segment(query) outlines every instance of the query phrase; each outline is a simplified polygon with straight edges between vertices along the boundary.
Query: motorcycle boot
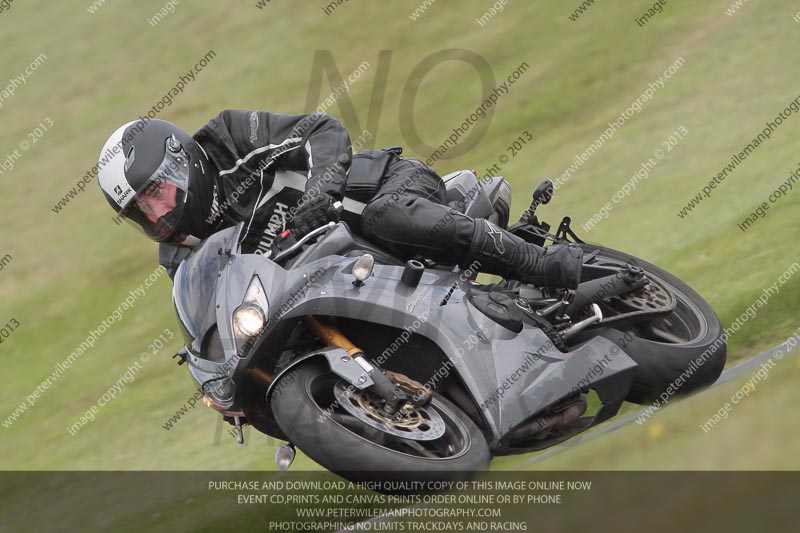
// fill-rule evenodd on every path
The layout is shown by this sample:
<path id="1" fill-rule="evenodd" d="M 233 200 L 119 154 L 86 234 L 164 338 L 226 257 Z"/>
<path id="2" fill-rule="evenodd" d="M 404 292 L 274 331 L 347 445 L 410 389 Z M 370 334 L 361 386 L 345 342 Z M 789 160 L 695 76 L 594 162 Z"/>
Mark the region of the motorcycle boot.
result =
<path id="1" fill-rule="evenodd" d="M 475 261 L 480 261 L 480 271 L 550 288 L 562 288 L 575 289 L 579 285 L 584 251 L 576 244 L 556 244 L 543 248 L 530 243 L 484 219 L 475 219 L 475 225 L 471 243 L 464 259 L 459 265 L 463 268 Z"/>

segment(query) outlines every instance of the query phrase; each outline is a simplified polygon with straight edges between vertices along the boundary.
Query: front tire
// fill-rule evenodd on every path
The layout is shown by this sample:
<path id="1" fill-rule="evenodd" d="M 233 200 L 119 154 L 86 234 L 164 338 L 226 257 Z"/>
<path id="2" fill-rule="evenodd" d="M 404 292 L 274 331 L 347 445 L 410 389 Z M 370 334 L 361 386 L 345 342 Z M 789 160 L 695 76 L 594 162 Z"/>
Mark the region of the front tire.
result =
<path id="1" fill-rule="evenodd" d="M 490 460 L 488 446 L 479 429 L 460 409 L 435 392 L 428 408 L 434 409 L 446 425 L 445 434 L 433 441 L 419 442 L 385 433 L 348 414 L 334 399 L 334 386 L 343 380 L 331 373 L 325 362 L 311 361 L 303 363 L 280 378 L 271 398 L 272 409 L 275 419 L 290 441 L 323 467 L 353 481 L 410 481 L 435 481 L 468 479 L 473 472 L 486 469 Z"/>

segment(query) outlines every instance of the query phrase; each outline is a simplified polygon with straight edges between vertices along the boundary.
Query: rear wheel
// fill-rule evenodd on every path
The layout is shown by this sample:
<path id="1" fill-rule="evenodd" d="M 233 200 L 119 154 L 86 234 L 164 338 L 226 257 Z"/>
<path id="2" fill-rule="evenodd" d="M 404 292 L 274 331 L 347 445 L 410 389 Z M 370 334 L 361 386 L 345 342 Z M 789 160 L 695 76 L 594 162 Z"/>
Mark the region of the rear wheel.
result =
<path id="1" fill-rule="evenodd" d="M 311 458 L 326 468 L 354 481 L 373 480 L 451 480 L 469 478 L 474 471 L 486 469 L 490 459 L 487 443 L 476 425 L 459 408 L 434 392 L 430 403 L 403 415 L 392 417 L 384 414 L 376 398 L 369 393 L 348 387 L 346 383 L 331 372 L 324 362 L 313 361 L 302 364 L 282 377 L 271 398 L 272 408 L 276 420 L 289 439 Z"/>
<path id="2" fill-rule="evenodd" d="M 604 315 L 603 326 L 583 331 L 573 340 L 582 341 L 594 336 L 603 336 L 619 345 L 638 365 L 627 401 L 644 404 L 652 402 L 661 395 L 685 394 L 713 384 L 722 372 L 726 359 L 726 347 L 720 322 L 714 311 L 704 299 L 681 280 L 656 266 L 628 254 L 596 245 L 581 244 L 586 257 L 590 257 L 589 264 L 619 267 L 629 263 L 643 268 L 649 282 L 649 286 L 621 297 L 611 298 L 600 303 Z"/>

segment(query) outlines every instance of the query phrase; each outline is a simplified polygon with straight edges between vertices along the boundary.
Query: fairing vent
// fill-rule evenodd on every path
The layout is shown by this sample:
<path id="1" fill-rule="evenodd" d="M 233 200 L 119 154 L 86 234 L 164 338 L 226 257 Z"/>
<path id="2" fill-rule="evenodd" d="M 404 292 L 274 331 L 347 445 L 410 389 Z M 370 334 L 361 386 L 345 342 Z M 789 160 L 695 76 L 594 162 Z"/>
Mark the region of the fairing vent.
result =
<path id="1" fill-rule="evenodd" d="M 224 362 L 225 356 L 220 335 L 216 325 L 209 330 L 204 339 L 201 351 L 201 357 L 210 361 L 220 363 Z"/>

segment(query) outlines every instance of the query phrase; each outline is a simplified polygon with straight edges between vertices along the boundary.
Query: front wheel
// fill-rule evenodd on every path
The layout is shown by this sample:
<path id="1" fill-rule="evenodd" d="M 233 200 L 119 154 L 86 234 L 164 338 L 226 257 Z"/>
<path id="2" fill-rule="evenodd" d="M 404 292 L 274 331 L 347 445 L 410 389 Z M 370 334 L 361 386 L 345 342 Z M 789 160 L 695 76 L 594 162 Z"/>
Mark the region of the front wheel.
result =
<path id="1" fill-rule="evenodd" d="M 275 419 L 290 441 L 322 466 L 352 481 L 376 480 L 381 481 L 440 481 L 466 479 L 474 472 L 488 468 L 490 456 L 486 441 L 474 422 L 452 403 L 434 392 L 429 403 L 401 416 L 389 416 L 384 413 L 378 400 L 369 393 L 349 387 L 321 361 L 312 361 L 300 365 L 281 377 L 271 398 L 272 408 Z"/>
<path id="2" fill-rule="evenodd" d="M 695 291 L 681 280 L 656 266 L 628 254 L 596 245 L 581 244 L 589 263 L 601 266 L 623 267 L 626 263 L 642 267 L 649 281 L 648 288 L 600 303 L 605 317 L 599 327 L 584 330 L 573 341 L 581 341 L 594 336 L 603 336 L 620 346 L 638 365 L 627 401 L 643 404 L 650 403 L 659 398 L 666 400 L 674 394 L 685 394 L 714 384 L 722 371 L 726 360 L 726 346 L 721 323 L 710 305 Z M 634 318 L 615 321 L 615 313 L 626 314 Z"/>

